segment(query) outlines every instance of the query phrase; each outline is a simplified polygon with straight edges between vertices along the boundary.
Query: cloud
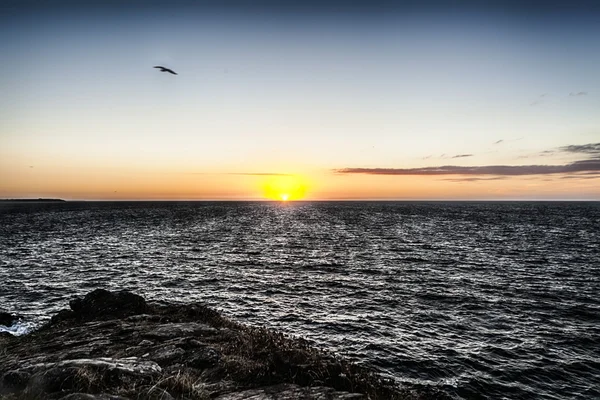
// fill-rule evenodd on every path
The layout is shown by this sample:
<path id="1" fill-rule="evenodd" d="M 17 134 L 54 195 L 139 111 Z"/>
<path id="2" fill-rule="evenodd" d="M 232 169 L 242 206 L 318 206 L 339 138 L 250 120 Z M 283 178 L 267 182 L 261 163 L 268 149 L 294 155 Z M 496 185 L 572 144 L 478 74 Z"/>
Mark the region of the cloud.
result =
<path id="1" fill-rule="evenodd" d="M 201 172 L 195 172 L 197 173 L 192 173 L 190 174 L 197 175 L 223 175 L 246 176 L 293 176 L 293 174 L 283 173 L 260 172 L 221 172 L 213 173 L 209 172 L 205 173 Z"/>
<path id="2" fill-rule="evenodd" d="M 496 145 L 498 144 L 505 143 L 519 141 L 524 139 L 524 137 L 518 137 L 520 138 L 512 139 L 502 139 L 498 140 L 492 144 Z"/>
<path id="3" fill-rule="evenodd" d="M 568 95 L 571 96 L 584 96 L 588 95 L 588 92 L 580 91 L 582 92 L 572 92 Z"/>
<path id="4" fill-rule="evenodd" d="M 235 172 L 231 173 L 222 173 L 225 175 L 249 176 L 292 176 L 292 174 L 282 173 L 259 172 L 253 173 L 254 172 L 249 173 L 239 172 Z"/>
<path id="5" fill-rule="evenodd" d="M 562 176 L 561 179 L 600 179 L 600 174 L 596 173 L 593 174 L 587 173 L 583 174 L 576 174 L 572 175 Z"/>
<path id="6" fill-rule="evenodd" d="M 579 154 L 588 158 L 579 160 L 567 164 L 555 165 L 544 164 L 540 165 L 500 165 L 466 166 L 449 165 L 412 168 L 349 168 L 333 169 L 334 173 L 346 175 L 353 174 L 411 176 L 434 176 L 457 175 L 464 176 L 468 178 L 450 178 L 445 180 L 461 182 L 468 181 L 491 180 L 502 179 L 502 177 L 547 175 L 560 174 L 569 175 L 574 178 L 579 177 L 583 179 L 594 179 L 600 175 L 600 143 L 587 143 L 589 144 L 563 146 L 556 149 L 543 151 L 539 155 L 550 155 L 558 152 Z M 451 158 L 469 157 L 473 154 L 459 154 Z"/>
<path id="7" fill-rule="evenodd" d="M 455 182 L 466 182 L 485 181 L 502 180 L 507 178 L 500 176 L 496 177 L 486 178 L 473 177 L 463 178 L 444 178 L 440 180 Z"/>
<path id="8" fill-rule="evenodd" d="M 450 175 L 476 175 L 513 176 L 536 175 L 559 174 L 569 174 L 581 172 L 600 172 L 600 159 L 592 159 L 590 160 L 583 160 L 563 165 L 518 165 L 514 166 L 510 165 L 474 166 L 451 166 L 453 165 L 431 167 L 413 168 L 346 168 L 334 170 L 337 174 L 358 174 L 381 175 L 402 175 L 406 176 L 413 175 L 429 176 Z"/>
<path id="9" fill-rule="evenodd" d="M 600 157 L 600 143 L 589 143 L 591 144 L 577 145 L 573 145 L 563 146 L 558 149 L 564 152 L 584 154 Z"/>
<path id="10" fill-rule="evenodd" d="M 472 154 L 458 154 L 460 155 L 456 155 L 450 158 L 454 159 L 459 158 L 471 157 L 474 155 Z"/>

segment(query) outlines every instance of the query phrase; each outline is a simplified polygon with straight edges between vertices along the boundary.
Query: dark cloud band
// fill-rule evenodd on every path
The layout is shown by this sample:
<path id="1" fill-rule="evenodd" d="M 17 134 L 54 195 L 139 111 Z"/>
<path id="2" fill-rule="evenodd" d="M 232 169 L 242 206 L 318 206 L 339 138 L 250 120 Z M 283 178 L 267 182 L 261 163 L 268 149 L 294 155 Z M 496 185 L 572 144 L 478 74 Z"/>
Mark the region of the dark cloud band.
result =
<path id="1" fill-rule="evenodd" d="M 527 165 L 511 166 L 505 165 L 483 166 L 444 166 L 434 167 L 412 168 L 346 168 L 333 170 L 339 174 L 358 174 L 381 175 L 417 175 L 426 176 L 449 175 L 483 175 L 506 176 L 540 175 L 555 174 L 567 174 L 583 172 L 600 172 L 600 159 L 578 161 L 564 165 Z"/>
<path id="2" fill-rule="evenodd" d="M 560 147 L 560 150 L 564 152 L 585 154 L 597 156 L 600 158 L 600 143 L 589 143 L 591 144 L 579 145 L 572 145 Z"/>
<path id="3" fill-rule="evenodd" d="M 542 153 L 554 154 L 556 151 L 566 153 L 571 153 L 585 155 L 592 158 L 577 161 L 563 165 L 518 165 L 466 166 L 452 166 L 454 165 L 414 168 L 345 168 L 333 170 L 339 174 L 358 174 L 381 175 L 412 175 L 431 176 L 446 175 L 481 176 L 513 176 L 536 175 L 563 174 L 591 173 L 593 174 L 600 173 L 600 143 L 591 143 L 582 145 L 571 145 L 559 147 L 558 150 L 549 150 Z M 473 156 L 470 154 L 461 154 L 451 158 L 459 158 Z"/>

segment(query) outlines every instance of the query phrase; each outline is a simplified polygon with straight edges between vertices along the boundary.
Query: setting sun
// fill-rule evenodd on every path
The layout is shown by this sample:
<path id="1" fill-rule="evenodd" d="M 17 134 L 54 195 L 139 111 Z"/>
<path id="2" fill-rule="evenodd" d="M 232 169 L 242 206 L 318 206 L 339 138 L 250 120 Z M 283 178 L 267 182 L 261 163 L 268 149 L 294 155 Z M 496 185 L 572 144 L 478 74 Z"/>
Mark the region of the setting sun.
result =
<path id="1" fill-rule="evenodd" d="M 295 175 L 271 175 L 263 183 L 263 189 L 264 197 L 269 199 L 283 201 L 301 200 L 305 197 L 307 185 L 304 179 Z"/>

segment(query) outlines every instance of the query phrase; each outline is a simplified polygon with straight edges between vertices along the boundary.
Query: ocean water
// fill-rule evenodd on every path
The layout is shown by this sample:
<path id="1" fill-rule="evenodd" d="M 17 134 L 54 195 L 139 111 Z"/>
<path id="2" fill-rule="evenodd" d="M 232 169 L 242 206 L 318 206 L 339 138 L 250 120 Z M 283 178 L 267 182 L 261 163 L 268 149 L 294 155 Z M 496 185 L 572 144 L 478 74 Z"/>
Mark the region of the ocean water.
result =
<path id="1" fill-rule="evenodd" d="M 0 308 L 25 315 L 23 327 L 39 325 L 60 309 L 68 307 L 68 300 L 98 287 L 131 290 L 148 298 L 182 302 L 200 300 L 245 323 L 271 327 L 312 340 L 316 345 L 378 369 L 380 373 L 402 382 L 437 385 L 458 398 L 539 398 L 543 399 L 600 398 L 600 203 L 488 202 L 362 202 L 324 203 L 148 202 L 142 203 L 72 202 L 64 203 L 0 203 Z"/>

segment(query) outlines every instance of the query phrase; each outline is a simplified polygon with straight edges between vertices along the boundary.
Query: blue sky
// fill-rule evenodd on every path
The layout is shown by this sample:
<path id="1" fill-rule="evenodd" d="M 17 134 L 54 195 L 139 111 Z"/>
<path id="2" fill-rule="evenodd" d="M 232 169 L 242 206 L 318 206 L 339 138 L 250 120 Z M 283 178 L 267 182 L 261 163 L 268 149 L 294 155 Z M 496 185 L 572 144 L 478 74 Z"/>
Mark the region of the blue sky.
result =
<path id="1" fill-rule="evenodd" d="M 0 196 L 60 194 L 39 181 L 72 179 L 80 182 L 85 174 L 107 180 L 112 176 L 165 173 L 175 174 L 276 173 L 307 174 L 331 187 L 342 169 L 409 169 L 441 166 L 538 165 L 564 165 L 596 154 L 561 151 L 567 146 L 600 143 L 600 14 L 592 2 L 569 3 L 495 2 L 490 8 L 464 1 L 454 8 L 431 2 L 415 7 L 414 3 L 262 2 L 257 7 L 234 1 L 221 8 L 212 3 L 154 3 L 144 7 L 137 3 L 122 4 L 3 2 L 0 11 L 0 90 L 0 175 L 9 184 L 0 185 Z M 558 197 L 598 198 L 597 180 L 556 179 Z M 178 77 L 156 71 L 153 65 L 164 65 L 178 71 Z M 215 194 L 185 193 L 211 199 Z M 153 197 L 150 183 L 146 195 Z"/>

